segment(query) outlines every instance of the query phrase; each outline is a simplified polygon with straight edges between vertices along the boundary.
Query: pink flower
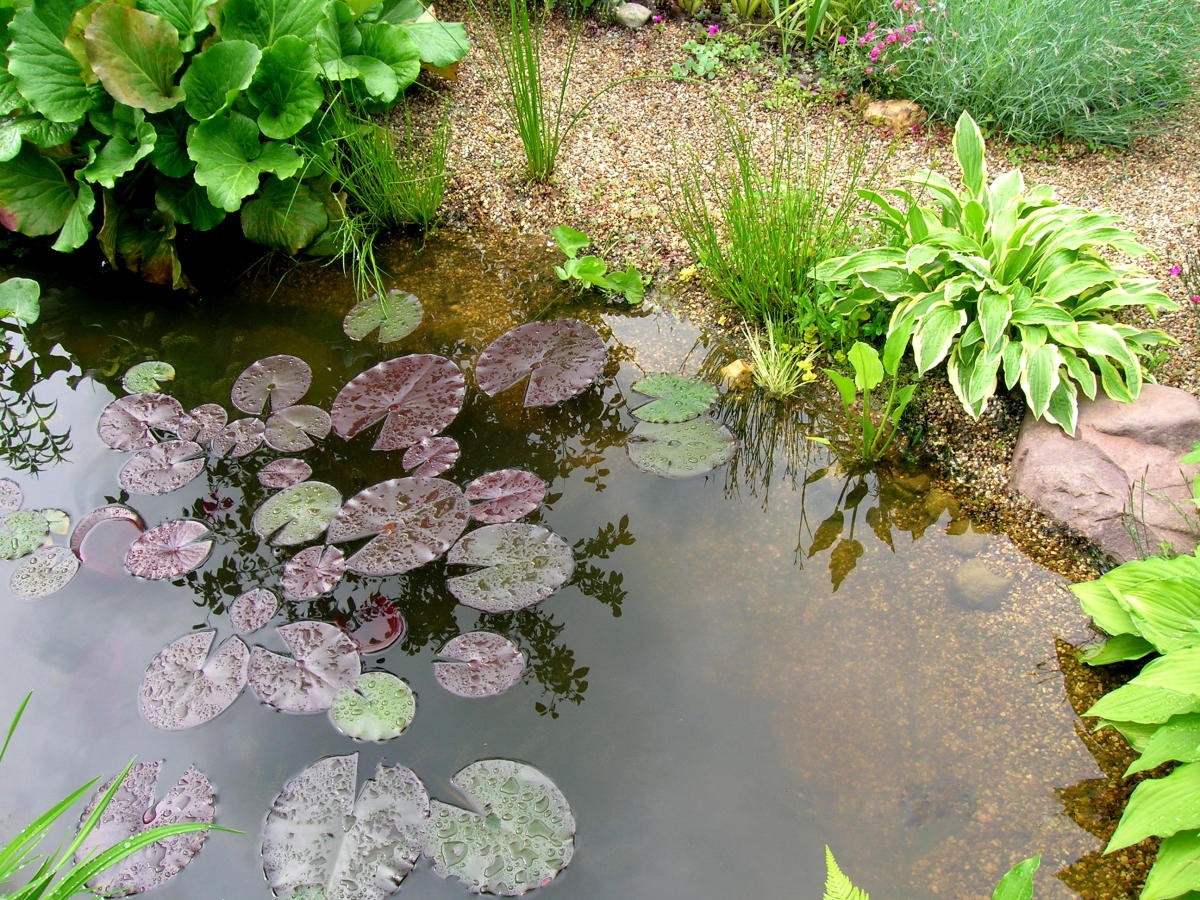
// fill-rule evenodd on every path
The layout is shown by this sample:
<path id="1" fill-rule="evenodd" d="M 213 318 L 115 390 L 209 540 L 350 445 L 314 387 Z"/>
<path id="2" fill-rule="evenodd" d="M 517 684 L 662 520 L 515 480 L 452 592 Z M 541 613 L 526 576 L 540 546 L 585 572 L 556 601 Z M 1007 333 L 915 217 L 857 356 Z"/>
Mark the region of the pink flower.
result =
<path id="1" fill-rule="evenodd" d="M 659 15 L 652 16 L 652 23 L 657 25 L 663 23 L 663 16 Z"/>
<path id="2" fill-rule="evenodd" d="M 873 31 L 877 26 L 877 22 L 870 22 L 868 26 L 868 31 Z"/>
<path id="3" fill-rule="evenodd" d="M 905 26 L 905 31 L 909 34 L 914 34 L 917 30 L 917 25 L 914 23 L 910 23 Z"/>
<path id="4" fill-rule="evenodd" d="M 1196 304 L 1200 304 L 1200 295 L 1196 295 L 1189 298 L 1191 303 Z"/>
<path id="5" fill-rule="evenodd" d="M 708 34 L 711 36 L 716 35 L 720 29 L 718 24 L 711 24 L 708 29 Z"/>
<path id="6" fill-rule="evenodd" d="M 874 66 L 867 66 L 865 69 L 865 73 L 869 75 L 874 72 Z M 1200 298 L 1194 298 L 1194 301 L 1200 302 Z"/>
<path id="7" fill-rule="evenodd" d="M 848 39 L 845 35 L 838 36 L 836 41 L 838 45 L 843 45 L 847 43 Z"/>
<path id="8" fill-rule="evenodd" d="M 1169 275 L 1173 277 L 1180 275 L 1182 270 L 1180 265 L 1176 264 L 1171 267 L 1169 271 Z"/>
<path id="9" fill-rule="evenodd" d="M 897 34 L 893 32 L 888 34 L 885 40 L 887 44 L 895 43 L 898 38 Z"/>
<path id="10" fill-rule="evenodd" d="M 877 60 L 881 49 L 877 46 L 871 48 L 869 55 L 869 57 L 872 62 L 878 61 Z"/>

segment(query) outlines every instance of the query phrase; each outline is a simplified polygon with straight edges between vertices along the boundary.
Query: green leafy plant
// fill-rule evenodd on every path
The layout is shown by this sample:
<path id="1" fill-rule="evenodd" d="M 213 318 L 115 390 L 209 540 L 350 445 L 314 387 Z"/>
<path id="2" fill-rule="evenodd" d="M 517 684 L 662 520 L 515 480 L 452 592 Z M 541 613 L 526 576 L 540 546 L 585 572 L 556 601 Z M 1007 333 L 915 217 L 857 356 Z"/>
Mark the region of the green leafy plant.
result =
<path id="1" fill-rule="evenodd" d="M 132 759 L 105 791 L 89 815 L 81 822 L 74 838 L 62 852 L 45 856 L 36 853 L 41 842 L 53 826 L 60 821 L 72 806 L 89 792 L 100 779 L 93 779 L 80 787 L 36 818 L 0 849 L 0 885 L 8 884 L 29 866 L 37 864 L 37 868 L 24 886 L 4 894 L 7 900 L 61 900 L 89 892 L 86 884 L 103 872 L 145 847 L 165 838 L 185 833 L 212 830 L 239 833 L 223 827 L 204 823 L 187 823 L 156 827 L 128 838 L 81 862 L 72 861 L 75 853 L 93 831 L 134 764 Z M 22 701 L 12 719 L 0 751 L 1 762 L 33 693 L 28 693 Z"/>
<path id="2" fill-rule="evenodd" d="M 314 0 L 264 5 L 251 0 L 185 4 L 68 0 L 61 4 L 8 4 L 0 13 L 0 203 L 7 226 L 30 237 L 54 235 L 53 248 L 72 252 L 94 237 L 107 258 L 156 282 L 182 288 L 188 284 L 174 245 L 180 227 L 207 232 L 235 213 L 248 239 L 291 253 L 313 243 L 329 226 L 335 186 L 326 179 L 307 177 L 303 148 L 310 145 L 328 97 L 339 94 L 367 112 L 385 112 L 416 79 L 423 63 L 441 66 L 460 60 L 468 46 L 462 24 L 432 22 L 415 0 L 346 4 L 336 0 Z"/>
<path id="3" fill-rule="evenodd" d="M 996 885 L 992 896 L 993 900 L 1032 900 L 1034 887 L 1033 878 L 1040 865 L 1040 855 L 1036 855 L 1020 862 L 1007 872 Z M 830 848 L 825 846 L 827 874 L 823 900 L 869 900 L 867 892 L 853 885 L 849 878 L 841 871 Z"/>
<path id="4" fill-rule="evenodd" d="M 558 226 L 552 230 L 552 236 L 566 257 L 562 266 L 555 266 L 555 272 L 562 281 L 575 283 L 580 291 L 597 290 L 609 298 L 622 297 L 629 305 L 639 305 L 644 297 L 644 288 L 650 279 L 644 277 L 636 267 L 631 264 L 623 271 L 609 271 L 606 263 L 601 257 L 593 255 L 579 256 L 579 251 L 591 245 L 590 237 L 567 226 Z"/>
<path id="5" fill-rule="evenodd" d="M 912 398 L 916 384 L 902 386 L 898 372 L 899 354 L 885 355 L 882 360 L 874 348 L 864 342 L 856 342 L 845 355 L 853 371 L 853 379 L 832 369 L 824 370 L 837 389 L 842 402 L 847 424 L 859 435 L 858 454 L 864 463 L 876 460 L 884 454 L 896 436 L 901 418 Z M 876 410 L 872 401 L 872 391 L 887 380 L 886 398 L 880 409 Z"/>
<path id="6" fill-rule="evenodd" d="M 786 335 L 776 335 L 781 329 L 767 316 L 761 336 L 746 326 L 744 330 L 752 363 L 754 381 L 770 395 L 780 398 L 790 397 L 797 393 L 803 384 L 813 381 L 816 377 L 813 367 L 813 360 L 816 354 L 816 347 L 792 340 Z"/>
<path id="7" fill-rule="evenodd" d="M 1138 306 L 1154 311 L 1177 307 L 1149 276 L 1132 266 L 1111 262 L 1102 253 L 1116 250 L 1136 257 L 1147 252 L 1111 211 L 1088 211 L 1057 200 L 1048 185 L 1027 189 L 1019 169 L 1004 173 L 988 184 L 981 131 L 965 112 L 954 129 L 954 152 L 961 174 L 961 191 L 935 171 L 920 172 L 906 179 L 927 189 L 938 201 L 938 209 L 925 208 L 909 191 L 861 192 L 878 210 L 876 217 L 890 239 L 890 243 L 819 263 L 814 276 L 844 293 L 833 309 L 851 316 L 882 308 L 890 309 L 885 356 L 897 358 L 910 344 L 919 374 L 945 362 L 950 383 L 967 413 L 978 418 L 996 391 L 1001 372 L 1007 389 L 1019 386 L 1033 414 L 1074 433 L 1080 392 L 1094 399 L 1098 386 L 1114 400 L 1134 401 L 1147 377 L 1140 360 L 1154 345 L 1171 342 L 1163 332 L 1120 323 L 1112 315 L 1125 307 Z"/>
<path id="8" fill-rule="evenodd" d="M 672 64 L 671 73 L 674 78 L 697 78 L 711 80 L 724 70 L 725 43 L 721 41 L 704 41 L 688 40 L 682 48 L 688 55 L 683 61 Z"/>

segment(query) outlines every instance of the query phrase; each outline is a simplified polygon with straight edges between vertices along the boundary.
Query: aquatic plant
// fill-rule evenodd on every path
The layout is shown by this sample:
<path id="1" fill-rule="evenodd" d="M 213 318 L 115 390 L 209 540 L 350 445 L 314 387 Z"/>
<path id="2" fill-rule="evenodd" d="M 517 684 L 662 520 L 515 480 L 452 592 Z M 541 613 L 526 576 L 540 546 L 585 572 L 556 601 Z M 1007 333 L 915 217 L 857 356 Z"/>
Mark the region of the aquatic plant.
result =
<path id="1" fill-rule="evenodd" d="M 859 459 L 864 462 L 875 461 L 885 453 L 899 431 L 899 423 L 914 393 L 916 384 L 901 385 L 901 379 L 897 370 L 900 360 L 894 355 L 881 358 L 874 348 L 862 342 L 856 342 L 846 354 L 846 359 L 853 371 L 853 379 L 832 369 L 823 370 L 837 388 L 848 427 L 859 436 L 856 452 Z M 888 384 L 886 396 L 880 409 L 876 410 L 872 400 L 872 391 L 886 380 Z"/>
<path id="2" fill-rule="evenodd" d="M 1034 890 L 1033 877 L 1040 865 L 1040 854 L 1016 863 L 998 882 L 992 894 L 992 900 L 1032 900 Z M 839 867 L 830 848 L 825 847 L 827 877 L 823 896 L 823 900 L 869 900 L 867 892 L 855 886 Z"/>
<path id="3" fill-rule="evenodd" d="M 944 362 L 952 389 L 969 415 L 978 418 L 997 389 L 1001 371 L 1006 389 L 1019 387 L 1033 416 L 1054 422 L 1072 435 L 1077 421 L 1079 392 L 1093 399 L 1099 386 L 1113 400 L 1134 401 L 1146 376 L 1140 360 L 1152 346 L 1170 341 L 1164 333 L 1115 321 L 1114 312 L 1138 305 L 1152 312 L 1177 308 L 1151 277 L 1132 266 L 1111 262 L 1103 253 L 1116 250 L 1135 257 L 1148 253 L 1110 211 L 1092 212 L 1058 201 L 1048 185 L 1027 189 L 1019 169 L 1004 173 L 988 184 L 982 133 L 966 112 L 956 124 L 953 144 L 963 190 L 935 171 L 918 172 L 905 180 L 927 189 L 938 201 L 938 209 L 923 207 L 909 191 L 861 192 L 877 209 L 889 243 L 819 263 L 814 276 L 843 292 L 832 311 L 851 317 L 870 316 L 875 309 L 891 310 L 884 358 L 897 359 L 910 345 L 919 375 Z"/>
<path id="4" fill-rule="evenodd" d="M 621 297 L 630 305 L 639 305 L 644 297 L 644 291 L 649 279 L 642 276 L 639 270 L 631 264 L 623 271 L 609 271 L 607 263 L 599 256 L 594 255 L 578 256 L 579 251 L 589 246 L 591 242 L 587 235 L 566 226 L 558 226 L 550 232 L 557 245 L 566 257 L 562 266 L 555 266 L 555 272 L 561 281 L 577 284 L 579 291 L 596 290 L 608 297 Z"/>
<path id="5" fill-rule="evenodd" d="M 631 390 L 656 399 L 632 410 L 633 415 L 641 421 L 664 423 L 674 423 L 683 422 L 705 413 L 717 399 L 718 392 L 715 386 L 700 378 L 669 373 L 663 373 L 640 379 L 631 385 Z"/>
<path id="6" fill-rule="evenodd" d="M 640 422 L 631 432 L 627 444 L 628 454 L 634 465 L 649 472 L 670 478 L 684 478 L 706 473 L 729 461 L 737 447 L 737 441 L 726 427 L 709 417 L 700 417 L 679 423 Z"/>
<path id="7" fill-rule="evenodd" d="M 776 335 L 779 328 L 769 315 L 763 320 L 765 339 L 745 325 L 744 332 L 753 367 L 752 377 L 754 382 L 772 396 L 778 398 L 787 398 L 795 395 L 804 384 L 814 380 L 813 363 L 817 348 L 800 342 L 788 341 Z"/>
<path id="8" fill-rule="evenodd" d="M 550 322 L 535 322 L 519 326 L 496 339 L 480 354 L 475 370 L 476 381 L 480 389 L 490 396 L 514 386 L 529 375 L 524 401 L 524 406 L 548 406 L 570 398 L 590 386 L 601 374 L 606 356 L 603 340 L 588 326 L 574 319 L 561 319 Z"/>
<path id="9" fill-rule="evenodd" d="M 412 722 L 416 711 L 416 697 L 405 680 L 386 671 L 369 671 L 361 674 L 350 686 L 344 687 L 334 695 L 329 711 L 330 721 L 338 732 L 355 740 L 377 742 L 392 740 L 404 732 Z"/>
<path id="10" fill-rule="evenodd" d="M 462 634 L 452 639 L 438 651 L 438 659 L 433 664 L 435 678 L 444 689 L 455 695 L 465 697 L 484 697 L 499 694 L 516 684 L 524 674 L 526 663 L 525 656 L 514 643 L 501 635 L 489 632 L 477 631 Z"/>

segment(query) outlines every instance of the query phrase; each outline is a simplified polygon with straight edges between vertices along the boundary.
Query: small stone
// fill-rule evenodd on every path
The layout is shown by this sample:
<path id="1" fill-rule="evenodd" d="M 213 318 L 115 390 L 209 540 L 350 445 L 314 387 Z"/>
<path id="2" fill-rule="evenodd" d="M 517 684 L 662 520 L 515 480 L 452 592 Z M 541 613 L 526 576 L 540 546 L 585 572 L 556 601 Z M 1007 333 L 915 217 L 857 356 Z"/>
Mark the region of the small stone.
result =
<path id="1" fill-rule="evenodd" d="M 639 3 L 626 3 L 619 4 L 613 11 L 614 19 L 624 27 L 635 30 L 643 27 L 651 18 L 651 9 Z"/>
<path id="2" fill-rule="evenodd" d="M 1011 586 L 1011 579 L 1009 575 L 996 569 L 993 565 L 982 559 L 976 558 L 962 563 L 955 572 L 954 579 L 955 601 L 961 606 L 967 609 L 982 611 L 994 611 L 999 609 Z"/>
<path id="3" fill-rule="evenodd" d="M 927 117 L 926 111 L 910 100 L 881 100 L 869 103 L 863 112 L 864 120 L 869 124 L 889 127 L 893 131 L 906 130 L 923 124 Z"/>
<path id="4" fill-rule="evenodd" d="M 748 389 L 752 384 L 752 377 L 754 369 L 754 364 L 744 359 L 738 359 L 720 369 L 720 374 L 724 384 L 728 389 L 739 390 Z"/>

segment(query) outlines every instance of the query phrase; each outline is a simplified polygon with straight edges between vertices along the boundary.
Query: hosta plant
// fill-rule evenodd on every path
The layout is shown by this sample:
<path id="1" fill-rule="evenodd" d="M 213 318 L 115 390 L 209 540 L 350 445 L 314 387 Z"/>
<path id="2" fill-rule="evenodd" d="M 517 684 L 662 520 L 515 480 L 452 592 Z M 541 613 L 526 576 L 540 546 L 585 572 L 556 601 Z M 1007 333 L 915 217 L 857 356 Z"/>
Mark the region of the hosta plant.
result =
<path id="1" fill-rule="evenodd" d="M 1092 399 L 1100 388 L 1111 398 L 1133 402 L 1147 376 L 1141 361 L 1148 348 L 1170 340 L 1161 332 L 1118 322 L 1113 315 L 1124 307 L 1140 306 L 1153 311 L 1176 308 L 1154 280 L 1135 267 L 1113 261 L 1104 254 L 1115 250 L 1135 257 L 1148 253 L 1112 212 L 1086 210 L 1057 200 L 1049 186 L 1027 187 L 1019 170 L 1008 171 L 988 183 L 982 134 L 966 112 L 956 123 L 953 146 L 962 179 L 959 187 L 934 171 L 919 172 L 905 180 L 926 189 L 936 200 L 936 207 L 925 206 L 908 190 L 860 191 L 878 210 L 876 218 L 890 238 L 888 244 L 822 262 L 815 269 L 816 277 L 843 292 L 834 309 L 850 317 L 885 304 L 891 309 L 884 357 L 896 357 L 910 346 L 920 374 L 944 362 L 951 385 L 967 413 L 979 418 L 1002 378 L 1006 390 L 1019 386 L 1032 413 L 1074 433 L 1080 392 Z"/>

